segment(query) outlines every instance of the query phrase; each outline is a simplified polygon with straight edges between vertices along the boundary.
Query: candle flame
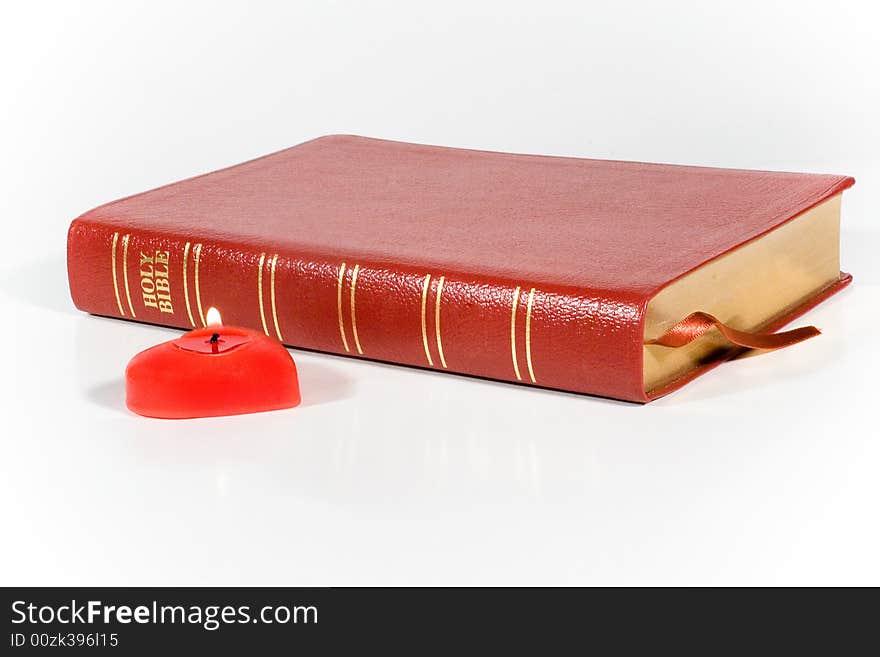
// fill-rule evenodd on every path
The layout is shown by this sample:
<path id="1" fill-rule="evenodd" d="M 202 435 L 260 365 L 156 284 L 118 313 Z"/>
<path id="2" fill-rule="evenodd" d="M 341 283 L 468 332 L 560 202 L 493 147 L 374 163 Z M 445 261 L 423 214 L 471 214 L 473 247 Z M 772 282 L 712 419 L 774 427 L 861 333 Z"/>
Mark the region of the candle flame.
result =
<path id="1" fill-rule="evenodd" d="M 206 325 L 210 326 L 222 324 L 220 312 L 214 307 L 210 307 L 206 314 Z"/>

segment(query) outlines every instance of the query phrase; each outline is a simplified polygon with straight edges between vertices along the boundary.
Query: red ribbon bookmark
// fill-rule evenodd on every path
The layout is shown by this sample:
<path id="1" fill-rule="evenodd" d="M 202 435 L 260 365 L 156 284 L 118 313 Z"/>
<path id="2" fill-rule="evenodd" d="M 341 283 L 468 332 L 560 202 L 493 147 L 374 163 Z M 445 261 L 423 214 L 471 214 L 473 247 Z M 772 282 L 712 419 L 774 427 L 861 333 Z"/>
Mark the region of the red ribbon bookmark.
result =
<path id="1" fill-rule="evenodd" d="M 738 346 L 755 349 L 772 350 L 786 347 L 819 335 L 821 331 L 813 326 L 802 327 L 778 333 L 770 334 L 755 332 L 746 332 L 731 328 L 710 314 L 698 311 L 689 315 L 656 339 L 650 340 L 644 344 L 665 346 L 674 348 L 683 346 L 697 339 L 714 327 L 729 341 Z"/>

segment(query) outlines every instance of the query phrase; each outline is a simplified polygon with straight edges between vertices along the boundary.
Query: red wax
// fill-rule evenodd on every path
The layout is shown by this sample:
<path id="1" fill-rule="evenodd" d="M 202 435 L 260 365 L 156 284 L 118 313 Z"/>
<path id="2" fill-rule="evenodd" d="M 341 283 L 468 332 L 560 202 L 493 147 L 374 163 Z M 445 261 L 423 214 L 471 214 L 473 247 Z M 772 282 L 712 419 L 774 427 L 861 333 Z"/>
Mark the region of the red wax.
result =
<path id="1" fill-rule="evenodd" d="M 296 367 L 290 354 L 278 341 L 261 333 L 242 328 L 216 325 L 194 330 L 177 339 L 157 345 L 138 354 L 130 361 L 126 369 L 126 402 L 129 409 L 141 415 L 160 418 L 189 418 L 240 414 L 296 407 L 301 401 Z"/>

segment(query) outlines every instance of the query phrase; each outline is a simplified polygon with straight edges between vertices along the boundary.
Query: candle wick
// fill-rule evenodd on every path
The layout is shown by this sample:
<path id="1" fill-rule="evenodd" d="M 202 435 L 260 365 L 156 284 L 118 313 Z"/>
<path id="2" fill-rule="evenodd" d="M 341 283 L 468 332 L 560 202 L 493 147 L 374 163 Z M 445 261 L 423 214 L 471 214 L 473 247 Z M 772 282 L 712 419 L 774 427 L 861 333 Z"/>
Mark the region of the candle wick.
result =
<path id="1" fill-rule="evenodd" d="M 214 333 L 211 335 L 210 342 L 213 344 L 218 342 L 220 338 L 220 334 L 218 333 Z"/>

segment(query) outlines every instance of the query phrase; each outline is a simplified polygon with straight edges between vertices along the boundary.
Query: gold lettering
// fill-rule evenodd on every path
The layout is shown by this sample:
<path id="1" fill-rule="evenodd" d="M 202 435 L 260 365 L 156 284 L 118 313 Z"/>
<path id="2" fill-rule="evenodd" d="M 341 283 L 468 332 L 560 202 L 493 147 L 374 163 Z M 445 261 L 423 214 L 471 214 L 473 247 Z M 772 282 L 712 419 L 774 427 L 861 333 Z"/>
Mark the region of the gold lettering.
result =
<path id="1" fill-rule="evenodd" d="M 140 253 L 140 266 L 141 286 L 144 306 L 160 310 L 163 313 L 174 314 L 173 305 L 171 295 L 171 284 L 169 278 L 170 264 L 170 254 L 168 250 L 157 251 L 152 254 Z"/>

